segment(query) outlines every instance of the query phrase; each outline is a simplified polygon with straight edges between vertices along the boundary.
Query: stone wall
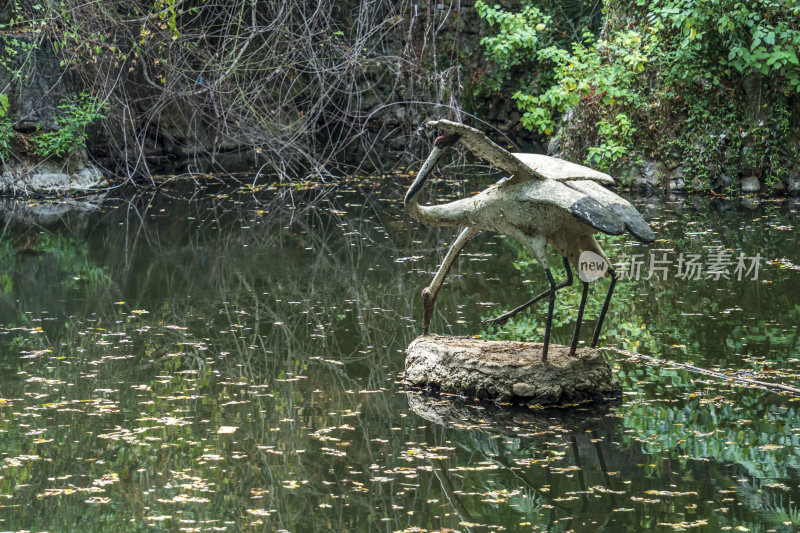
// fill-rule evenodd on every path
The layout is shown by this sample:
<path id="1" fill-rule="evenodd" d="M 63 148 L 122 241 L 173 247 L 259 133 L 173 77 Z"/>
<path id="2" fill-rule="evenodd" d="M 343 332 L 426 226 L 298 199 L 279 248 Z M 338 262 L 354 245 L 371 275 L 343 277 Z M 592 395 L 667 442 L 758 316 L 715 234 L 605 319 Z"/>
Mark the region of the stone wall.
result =
<path id="1" fill-rule="evenodd" d="M 786 194 L 800 197 L 800 169 L 795 166 L 788 168 L 786 176 L 782 179 L 763 177 L 753 174 L 743 176 L 731 175 L 723 171 L 712 180 L 701 180 L 688 174 L 683 165 L 676 161 L 645 159 L 641 164 L 621 169 L 614 174 L 623 185 L 633 187 L 645 192 L 690 193 L 688 192 L 705 193 L 712 191 L 722 193 L 732 191 L 747 195 L 770 194 Z M 734 167 L 732 162 L 729 167 Z"/>

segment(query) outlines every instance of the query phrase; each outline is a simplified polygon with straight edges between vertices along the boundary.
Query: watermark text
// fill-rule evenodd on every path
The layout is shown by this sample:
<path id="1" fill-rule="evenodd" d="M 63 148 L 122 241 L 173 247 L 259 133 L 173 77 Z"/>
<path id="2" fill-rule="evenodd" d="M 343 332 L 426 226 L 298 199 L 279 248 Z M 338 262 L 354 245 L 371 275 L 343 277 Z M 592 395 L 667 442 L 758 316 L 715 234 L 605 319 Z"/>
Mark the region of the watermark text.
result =
<path id="1" fill-rule="evenodd" d="M 644 254 L 629 254 L 621 256 L 618 262 L 613 265 L 620 278 L 633 279 L 654 279 L 668 280 L 671 274 L 674 278 L 685 280 L 750 280 L 757 281 L 762 264 L 762 258 L 759 252 L 754 256 L 747 256 L 743 253 L 736 254 L 726 250 L 714 250 L 704 254 L 699 254 L 668 252 L 653 252 L 648 257 Z"/>

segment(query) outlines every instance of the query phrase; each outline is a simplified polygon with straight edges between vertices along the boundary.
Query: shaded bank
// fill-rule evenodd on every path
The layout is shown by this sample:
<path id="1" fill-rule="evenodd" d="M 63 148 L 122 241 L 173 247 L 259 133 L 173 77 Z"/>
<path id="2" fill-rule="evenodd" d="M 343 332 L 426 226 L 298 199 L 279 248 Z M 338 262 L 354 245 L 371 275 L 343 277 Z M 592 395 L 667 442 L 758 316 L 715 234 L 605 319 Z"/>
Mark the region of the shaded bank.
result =
<path id="1" fill-rule="evenodd" d="M 478 30 L 472 5 L 393 2 L 388 0 L 306 3 L 294 1 L 258 3 L 241 0 L 223 5 L 166 1 L 153 3 L 114 1 L 99 11 L 78 2 L 40 4 L 24 1 L 8 3 L 0 15 L 0 82 L 7 97 L 0 118 L 11 133 L 10 146 L 2 153 L 9 169 L 26 155 L 27 141 L 34 142 L 43 132 L 63 130 L 69 119 L 58 108 L 62 98 L 71 103 L 82 90 L 103 106 L 103 115 L 80 131 L 75 154 L 86 148 L 93 159 L 118 175 L 147 176 L 159 172 L 253 171 L 279 174 L 282 178 L 329 177 L 357 167 L 380 168 L 404 154 L 416 155 L 418 142 L 428 142 L 416 129 L 430 116 L 459 116 L 464 72 L 459 58 L 474 49 Z"/>
<path id="2" fill-rule="evenodd" d="M 508 1 L 499 6 L 460 0 L 438 3 L 381 0 L 305 3 L 299 1 L 206 3 L 170 1 L 105 3 L 102 11 L 73 0 L 60 3 L 19 0 L 0 7 L 0 147 L 6 191 L 47 190 L 49 180 L 62 188 L 84 188 L 103 183 L 97 167 L 117 176 L 147 178 L 156 173 L 255 172 L 257 176 L 327 179 L 360 169 L 414 165 L 430 142 L 419 126 L 429 118 L 456 118 L 492 131 L 494 140 L 522 151 L 543 152 L 549 140 L 551 152 L 595 167 L 611 169 L 629 183 L 643 188 L 722 193 L 798 194 L 800 186 L 797 161 L 798 69 L 795 48 L 785 46 L 799 31 L 787 5 L 744 4 L 687 2 L 690 16 L 676 17 L 673 5 L 647 7 L 631 1 Z"/>

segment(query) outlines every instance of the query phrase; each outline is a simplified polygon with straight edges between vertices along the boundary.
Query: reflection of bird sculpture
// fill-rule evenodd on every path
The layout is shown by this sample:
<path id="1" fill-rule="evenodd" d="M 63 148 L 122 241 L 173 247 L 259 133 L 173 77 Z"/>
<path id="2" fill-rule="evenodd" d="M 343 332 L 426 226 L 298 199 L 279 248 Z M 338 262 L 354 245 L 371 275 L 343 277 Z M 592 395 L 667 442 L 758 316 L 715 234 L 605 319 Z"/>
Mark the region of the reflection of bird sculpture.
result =
<path id="1" fill-rule="evenodd" d="M 551 288 L 519 307 L 485 323 L 498 326 L 544 297 L 550 298 L 541 358 L 546 362 L 556 291 L 572 284 L 571 264 L 577 268 L 579 255 L 584 251 L 592 251 L 609 261 L 593 236 L 597 231 L 616 236 L 627 231 L 643 243 L 654 242 L 653 230 L 629 202 L 598 184 L 614 182 L 610 176 L 592 169 L 547 156 L 532 154 L 513 154 L 496 145 L 481 132 L 468 126 L 445 120 L 428 123 L 446 134 L 434 140 L 434 148 L 405 196 L 405 207 L 410 216 L 424 223 L 436 226 L 464 227 L 450 248 L 430 285 L 422 291 L 423 309 L 423 334 L 427 334 L 437 295 L 445 277 L 465 244 L 483 229 L 511 236 L 527 247 L 545 270 Z M 511 174 L 510 178 L 504 179 L 474 196 L 444 204 L 428 206 L 419 205 L 415 197 L 446 150 L 459 141 L 475 154 Z M 548 243 L 562 255 L 567 275 L 567 281 L 556 284 L 548 264 L 546 249 Z M 596 345 L 618 275 L 609 267 L 611 282 L 590 345 Z M 575 353 L 589 285 L 584 281 L 577 321 L 570 349 L 571 356 Z"/>

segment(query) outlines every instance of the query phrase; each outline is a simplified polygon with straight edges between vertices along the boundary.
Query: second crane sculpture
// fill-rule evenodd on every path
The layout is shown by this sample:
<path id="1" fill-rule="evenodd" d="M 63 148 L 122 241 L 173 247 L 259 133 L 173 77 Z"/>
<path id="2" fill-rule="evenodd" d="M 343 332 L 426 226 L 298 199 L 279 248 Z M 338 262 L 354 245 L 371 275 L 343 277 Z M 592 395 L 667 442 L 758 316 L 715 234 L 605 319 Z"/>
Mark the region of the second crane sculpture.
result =
<path id="1" fill-rule="evenodd" d="M 545 270 L 550 288 L 517 308 L 485 323 L 499 325 L 546 296 L 549 300 L 541 360 L 546 363 L 550 337 L 556 291 L 572 284 L 571 264 L 578 269 L 578 258 L 583 251 L 594 252 L 610 263 L 594 237 L 597 232 L 618 235 L 628 232 L 644 244 L 655 240 L 654 232 L 638 211 L 627 201 L 600 185 L 613 183 L 613 177 L 586 167 L 544 155 L 511 153 L 495 144 L 477 129 L 447 120 L 440 120 L 427 123 L 446 134 L 435 139 L 433 149 L 407 193 L 404 202 L 406 211 L 414 218 L 429 225 L 459 227 L 464 228 L 453 243 L 429 286 L 422 290 L 423 314 L 423 334 L 427 335 L 437 295 L 447 274 L 466 243 L 484 229 L 511 236 L 527 247 Z M 510 177 L 499 182 L 474 196 L 444 204 L 423 206 L 415 198 L 446 150 L 460 141 L 470 151 L 509 173 Z M 562 255 L 567 275 L 567 281 L 556 284 L 548 263 L 546 248 L 548 243 Z M 609 267 L 611 282 L 595 327 L 590 346 L 595 347 L 609 306 L 618 274 Z M 588 283 L 583 281 L 582 295 L 569 355 L 575 354 L 588 292 Z"/>

